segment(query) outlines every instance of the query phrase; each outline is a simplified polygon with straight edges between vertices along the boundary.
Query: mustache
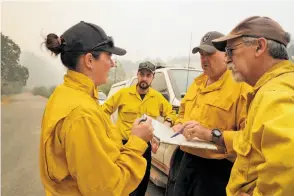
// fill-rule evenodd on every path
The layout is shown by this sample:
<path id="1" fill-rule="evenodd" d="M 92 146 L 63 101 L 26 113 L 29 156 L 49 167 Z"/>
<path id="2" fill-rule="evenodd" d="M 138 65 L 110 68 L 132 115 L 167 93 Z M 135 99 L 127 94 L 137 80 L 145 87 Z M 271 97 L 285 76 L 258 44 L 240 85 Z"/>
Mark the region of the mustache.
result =
<path id="1" fill-rule="evenodd" d="M 141 89 L 146 89 L 150 87 L 148 86 L 150 86 L 147 82 L 143 81 L 138 84 Z M 146 85 L 143 85 L 144 84 Z"/>

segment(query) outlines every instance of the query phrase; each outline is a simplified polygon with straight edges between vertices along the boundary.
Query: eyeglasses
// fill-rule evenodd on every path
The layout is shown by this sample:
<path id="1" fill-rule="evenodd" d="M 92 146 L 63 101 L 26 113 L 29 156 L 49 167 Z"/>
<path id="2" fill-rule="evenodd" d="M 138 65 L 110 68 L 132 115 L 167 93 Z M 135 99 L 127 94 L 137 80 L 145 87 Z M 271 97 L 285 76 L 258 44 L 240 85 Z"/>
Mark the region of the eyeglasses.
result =
<path id="1" fill-rule="evenodd" d="M 108 36 L 106 40 L 100 43 L 99 43 L 90 50 L 93 50 L 94 51 L 100 48 L 103 48 L 100 46 L 104 46 L 113 47 L 114 45 L 114 41 L 112 37 Z"/>
<path id="2" fill-rule="evenodd" d="M 240 43 L 230 47 L 226 47 L 225 50 L 226 53 L 228 57 L 232 57 L 233 55 L 233 50 L 234 50 L 238 49 L 236 47 L 245 43 L 243 42 Z"/>

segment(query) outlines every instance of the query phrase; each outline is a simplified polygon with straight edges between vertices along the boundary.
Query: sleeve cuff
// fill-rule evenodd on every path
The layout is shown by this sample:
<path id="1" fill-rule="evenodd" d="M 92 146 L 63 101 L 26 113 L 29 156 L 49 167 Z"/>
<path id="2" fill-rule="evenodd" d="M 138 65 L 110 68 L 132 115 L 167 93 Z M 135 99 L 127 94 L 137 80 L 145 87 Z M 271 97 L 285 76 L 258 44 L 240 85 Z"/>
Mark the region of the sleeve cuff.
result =
<path id="1" fill-rule="evenodd" d="M 124 146 L 129 149 L 137 152 L 143 154 L 146 150 L 148 146 L 148 144 L 142 139 L 134 135 L 130 135 L 130 136 L 127 143 Z"/>
<path id="2" fill-rule="evenodd" d="M 182 123 L 180 124 L 183 124 L 184 120 L 183 119 L 179 119 L 175 121 L 174 125 Z"/>
<path id="3" fill-rule="evenodd" d="M 236 155 L 236 154 L 233 148 L 233 143 L 234 137 L 240 132 L 238 131 L 224 131 L 223 134 L 224 141 L 225 143 L 226 149 L 228 156 L 233 157 L 237 156 Z"/>

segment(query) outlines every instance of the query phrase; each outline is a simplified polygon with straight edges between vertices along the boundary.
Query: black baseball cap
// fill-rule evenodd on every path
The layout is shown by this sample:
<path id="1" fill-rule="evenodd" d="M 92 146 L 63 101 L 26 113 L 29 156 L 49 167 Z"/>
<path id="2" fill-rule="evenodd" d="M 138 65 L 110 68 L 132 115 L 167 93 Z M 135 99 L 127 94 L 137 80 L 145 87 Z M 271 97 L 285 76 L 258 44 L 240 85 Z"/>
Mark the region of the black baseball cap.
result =
<path id="1" fill-rule="evenodd" d="M 198 52 L 200 51 L 198 50 L 202 50 L 210 54 L 212 54 L 216 52 L 217 50 L 214 46 L 212 42 L 212 40 L 225 36 L 221 33 L 216 31 L 212 31 L 207 33 L 201 38 L 200 45 L 194 48 L 193 47 L 192 53 L 194 54 Z"/>
<path id="2" fill-rule="evenodd" d="M 152 72 L 153 74 L 155 72 L 156 68 L 156 66 L 150 62 L 148 61 L 144 62 L 143 62 L 139 64 L 138 72 L 139 71 L 143 69 L 146 69 Z"/>
<path id="3" fill-rule="evenodd" d="M 102 51 L 106 51 L 113 54 L 119 55 L 121 56 L 126 54 L 126 50 L 118 47 L 115 47 L 113 38 L 106 35 L 105 31 L 100 27 L 99 26 L 94 24 L 81 21 L 75 25 L 70 28 L 61 35 L 61 39 L 65 40 L 64 41 L 63 43 L 65 52 L 83 52 Z"/>

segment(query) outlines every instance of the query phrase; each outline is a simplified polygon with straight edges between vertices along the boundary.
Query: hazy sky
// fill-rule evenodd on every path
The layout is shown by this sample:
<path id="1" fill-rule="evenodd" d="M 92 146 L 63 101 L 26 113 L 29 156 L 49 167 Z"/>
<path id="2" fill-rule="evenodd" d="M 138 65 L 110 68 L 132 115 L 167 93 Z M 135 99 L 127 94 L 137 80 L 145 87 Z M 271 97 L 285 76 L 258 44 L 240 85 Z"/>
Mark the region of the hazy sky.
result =
<path id="1" fill-rule="evenodd" d="M 294 1 L 227 1 L 213 1 L 209 0 L 203 1 L 146 1 L 139 0 L 127 1 L 108 1 L 13 1 L 6 1 L 2 2 L 2 14 L 1 18 L 2 24 L 1 28 L 3 33 L 11 37 L 24 50 L 29 50 L 50 60 L 51 58 L 47 52 L 40 49 L 40 43 L 43 41 L 41 36 L 53 32 L 59 35 L 63 33 L 66 29 L 82 20 L 96 24 L 102 27 L 108 35 L 113 36 L 116 45 L 127 49 L 127 54 L 123 59 L 138 60 L 148 57 L 155 58 L 160 58 L 164 60 L 177 56 L 187 56 L 190 52 L 190 35 L 192 31 L 192 46 L 196 46 L 199 42 L 201 38 L 207 31 L 216 30 L 226 34 L 239 22 L 248 16 L 257 15 L 269 16 L 278 21 L 284 28 L 294 36 Z"/>

